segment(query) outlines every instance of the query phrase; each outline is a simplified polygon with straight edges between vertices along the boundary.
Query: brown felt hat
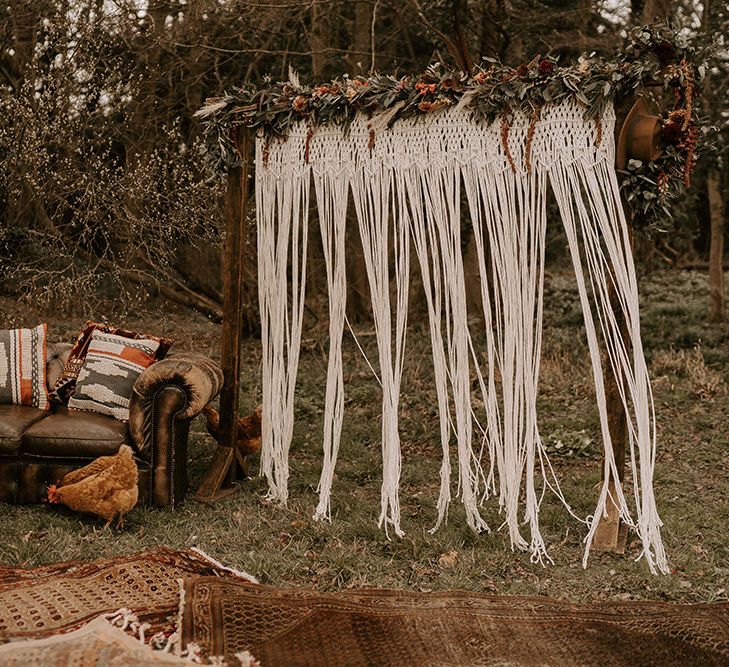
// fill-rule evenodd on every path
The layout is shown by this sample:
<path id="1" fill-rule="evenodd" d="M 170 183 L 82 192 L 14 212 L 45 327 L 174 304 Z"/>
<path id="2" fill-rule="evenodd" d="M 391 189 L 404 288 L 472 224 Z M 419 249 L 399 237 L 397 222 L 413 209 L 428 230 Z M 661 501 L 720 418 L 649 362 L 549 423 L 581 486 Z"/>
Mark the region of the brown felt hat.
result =
<path id="1" fill-rule="evenodd" d="M 635 159 L 643 161 L 654 161 L 662 155 L 662 129 L 660 117 L 650 113 L 648 106 L 644 98 L 639 98 L 630 110 L 624 122 L 620 131 L 616 153 L 616 166 L 620 169 L 624 169 L 629 159 Z"/>

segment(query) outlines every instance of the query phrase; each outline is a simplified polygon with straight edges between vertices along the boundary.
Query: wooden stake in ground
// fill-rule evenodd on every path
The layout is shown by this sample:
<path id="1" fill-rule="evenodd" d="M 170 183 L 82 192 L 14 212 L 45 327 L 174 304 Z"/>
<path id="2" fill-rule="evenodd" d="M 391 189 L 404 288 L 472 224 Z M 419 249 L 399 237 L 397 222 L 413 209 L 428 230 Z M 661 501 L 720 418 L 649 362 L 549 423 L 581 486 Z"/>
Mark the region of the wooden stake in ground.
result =
<path id="1" fill-rule="evenodd" d="M 249 182 L 251 143 L 250 131 L 242 126 L 233 126 L 233 140 L 241 159 L 241 164 L 229 169 L 226 211 L 226 234 L 223 272 L 224 294 L 224 307 L 221 346 L 221 359 L 224 381 L 220 397 L 220 444 L 195 496 L 199 500 L 211 502 L 236 491 L 239 487 L 235 483 L 246 477 L 247 464 L 244 456 L 236 450 L 239 394 L 240 354 L 242 327 L 243 266 L 246 234 L 246 221 L 249 199 Z"/>
<path id="2" fill-rule="evenodd" d="M 624 554 L 627 538 L 627 526 L 621 523 L 619 507 L 612 499 L 616 499 L 616 489 L 622 485 L 624 477 L 627 436 L 627 417 L 620 390 L 614 370 L 610 371 L 608 363 L 608 370 L 604 380 L 608 418 L 608 424 L 618 476 L 616 481 L 611 472 L 608 485 L 609 495 L 604 516 L 597 517 L 598 523 L 592 546 L 595 551 L 604 551 Z M 617 110 L 618 116 L 625 119 L 620 128 L 620 135 L 617 139 L 616 163 L 617 169 L 624 169 L 629 158 L 651 161 L 657 159 L 662 153 L 658 130 L 660 119 L 656 116 L 649 115 L 644 101 L 640 98 L 626 115 L 627 105 Z M 616 319 L 619 323 L 621 336 L 626 343 L 630 340 L 627 329 L 627 325 L 618 301 L 613 284 L 610 284 L 610 299 Z M 623 199 L 623 204 L 626 214 L 631 250 L 633 249 L 632 216 L 628 203 Z"/>

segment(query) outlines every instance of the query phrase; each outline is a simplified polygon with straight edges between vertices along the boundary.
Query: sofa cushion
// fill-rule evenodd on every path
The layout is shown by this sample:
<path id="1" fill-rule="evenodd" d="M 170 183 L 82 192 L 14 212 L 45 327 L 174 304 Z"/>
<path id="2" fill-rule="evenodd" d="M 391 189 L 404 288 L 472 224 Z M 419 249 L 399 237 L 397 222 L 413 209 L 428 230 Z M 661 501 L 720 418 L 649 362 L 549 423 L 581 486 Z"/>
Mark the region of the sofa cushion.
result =
<path id="1" fill-rule="evenodd" d="M 159 343 L 155 353 L 155 360 L 162 360 L 174 342 L 170 339 L 157 337 L 147 334 L 142 334 L 113 326 L 88 320 L 78 336 L 76 341 L 64 358 L 64 365 L 61 372 L 54 382 L 53 388 L 50 394 L 51 401 L 56 404 L 67 405 L 76 388 L 77 378 L 84 364 L 94 332 L 106 333 L 131 339 L 149 339 Z"/>
<path id="2" fill-rule="evenodd" d="M 9 455 L 16 454 L 19 450 L 22 436 L 31 425 L 50 415 L 47 411 L 28 406 L 0 404 L 0 455 Z"/>
<path id="3" fill-rule="evenodd" d="M 50 405 L 46 383 L 46 348 L 47 324 L 41 324 L 36 327 L 0 331 L 0 404 L 8 404 L 25 405 L 48 410 Z"/>
<path id="4" fill-rule="evenodd" d="M 143 371 L 155 361 L 155 355 L 160 342 L 147 339 L 134 340 L 94 330 L 83 366 L 78 375 L 75 392 L 68 401 L 69 407 L 111 416 L 124 421 L 129 420 L 129 406 L 134 384 Z"/>
<path id="5" fill-rule="evenodd" d="M 56 412 L 37 422 L 27 429 L 22 439 L 21 449 L 24 454 L 40 456 L 65 457 L 95 457 L 115 454 L 121 445 L 129 442 L 127 424 L 110 417 L 93 413 L 70 411 L 66 408 L 59 408 Z"/>

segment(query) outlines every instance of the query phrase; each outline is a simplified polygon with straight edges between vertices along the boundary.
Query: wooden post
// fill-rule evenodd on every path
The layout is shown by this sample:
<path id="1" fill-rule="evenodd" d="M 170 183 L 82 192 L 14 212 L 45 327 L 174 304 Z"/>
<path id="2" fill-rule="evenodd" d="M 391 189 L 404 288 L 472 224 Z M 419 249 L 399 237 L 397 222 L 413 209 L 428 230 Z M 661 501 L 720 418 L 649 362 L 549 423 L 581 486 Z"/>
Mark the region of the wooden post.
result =
<path id="1" fill-rule="evenodd" d="M 618 477 L 617 481 L 610 471 L 608 485 L 609 495 L 606 502 L 606 515 L 599 517 L 598 525 L 593 542 L 593 550 L 624 553 L 627 541 L 627 526 L 621 523 L 619 507 L 612 501 L 616 498 L 616 487 L 623 485 L 627 435 L 627 418 L 616 378 L 608 361 L 604 380 L 608 425 Z M 624 341 L 628 341 L 627 324 L 618 304 L 614 288 L 611 284 L 609 295 L 616 318 L 619 323 L 620 333 Z M 629 227 L 629 235 L 632 251 L 632 231 Z"/>
<path id="2" fill-rule="evenodd" d="M 242 330 L 243 269 L 246 233 L 246 219 L 249 201 L 249 183 L 251 142 L 251 131 L 243 126 L 234 126 L 233 140 L 241 159 L 241 164 L 229 169 L 226 209 L 226 240 L 224 250 L 223 275 L 224 291 L 223 320 L 221 340 L 221 362 L 224 380 L 220 396 L 220 442 L 211 464 L 195 496 L 199 500 L 212 501 L 238 490 L 234 483 L 247 473 L 246 461 L 236 450 L 238 417 L 240 362 L 240 349 Z"/>
<path id="3" fill-rule="evenodd" d="M 627 526 L 621 523 L 619 507 L 611 500 L 616 498 L 616 489 L 622 485 L 624 477 L 627 437 L 627 417 L 616 378 L 608 361 L 604 381 L 609 432 L 612 444 L 618 479 L 610 471 L 608 484 L 609 496 L 606 503 L 606 514 L 597 518 L 598 523 L 593 542 L 593 550 L 620 553 L 625 553 L 627 539 Z M 614 285 L 610 284 L 609 297 L 619 328 L 620 334 L 627 345 L 628 337 L 627 325 L 618 301 Z M 631 255 L 633 249 L 632 216 L 630 208 L 625 198 L 620 198 L 626 214 Z M 660 154 L 659 146 L 655 144 L 656 138 L 652 134 L 649 141 L 641 144 L 643 150 L 651 156 Z M 626 154 L 622 158 L 618 154 L 618 160 L 632 158 L 631 149 L 635 150 L 635 138 L 629 135 L 626 144 Z M 632 100 L 628 98 L 616 112 L 618 118 L 626 119 Z M 623 130 L 626 123 L 616 123 L 616 147 L 619 143 L 618 133 Z M 624 168 L 625 164 L 617 164 L 618 168 Z"/>

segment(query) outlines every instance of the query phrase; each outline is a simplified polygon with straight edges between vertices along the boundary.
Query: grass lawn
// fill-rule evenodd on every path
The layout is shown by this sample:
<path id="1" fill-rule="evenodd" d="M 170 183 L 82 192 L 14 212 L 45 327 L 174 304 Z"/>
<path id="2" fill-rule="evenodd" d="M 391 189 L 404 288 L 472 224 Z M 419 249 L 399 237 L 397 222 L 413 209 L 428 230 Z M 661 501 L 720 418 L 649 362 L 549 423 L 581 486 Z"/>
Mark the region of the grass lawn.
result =
<path id="1" fill-rule="evenodd" d="M 291 453 L 290 502 L 286 509 L 265 501 L 265 480 L 256 476 L 246 482 L 239 493 L 210 507 L 190 500 L 177 511 L 140 508 L 131 512 L 122 531 L 101 530 L 102 522 L 53 507 L 0 506 L 0 564 L 29 566 L 69 559 L 109 556 L 157 546 L 198 547 L 227 564 L 255 574 L 263 583 L 330 590 L 367 586 L 405 588 L 423 591 L 456 588 L 503 594 L 539 594 L 574 600 L 646 598 L 691 601 L 727 600 L 729 585 L 729 438 L 727 434 L 729 363 L 729 326 L 706 324 L 708 287 L 701 273 L 657 273 L 642 280 L 644 342 L 652 373 L 660 435 L 655 485 L 658 507 L 665 524 L 663 534 L 673 576 L 652 576 L 643 562 L 633 562 L 640 549 L 635 534 L 629 534 L 627 556 L 593 554 L 585 571 L 581 563 L 585 526 L 571 518 L 556 499 L 547 495 L 540 514 L 542 530 L 555 564 L 544 567 L 530 563 L 528 554 L 511 551 L 507 532 L 498 530 L 502 520 L 493 501 L 486 503 L 484 514 L 493 532 L 477 536 L 467 528 L 458 502 L 452 502 L 448 523 L 431 536 L 439 483 L 440 447 L 427 327 L 415 325 L 409 332 L 408 356 L 401 401 L 403 464 L 400 496 L 405 537 L 389 541 L 377 527 L 381 471 L 380 460 L 379 387 L 350 337 L 345 342 L 346 406 L 344 432 L 333 492 L 333 523 L 312 522 L 321 457 L 320 445 L 327 348 L 325 322 L 320 321 L 305 329 L 296 405 L 297 420 Z M 576 289 L 570 275 L 552 274 L 547 279 L 544 349 L 539 402 L 541 430 L 566 495 L 578 516 L 592 514 L 600 476 L 600 443 L 596 408 Z M 180 342 L 216 356 L 219 328 L 199 319 L 151 313 L 125 323 L 145 330 L 175 334 Z M 241 411 L 251 410 L 260 399 L 259 341 L 244 342 Z M 191 463 L 193 490 L 210 460 L 214 447 L 200 418 L 193 424 Z M 77 321 L 50 319 L 51 338 L 72 337 Z M 374 336 L 364 335 L 360 339 L 370 359 L 376 360 Z M 27 317 L 45 319 L 40 312 Z"/>

